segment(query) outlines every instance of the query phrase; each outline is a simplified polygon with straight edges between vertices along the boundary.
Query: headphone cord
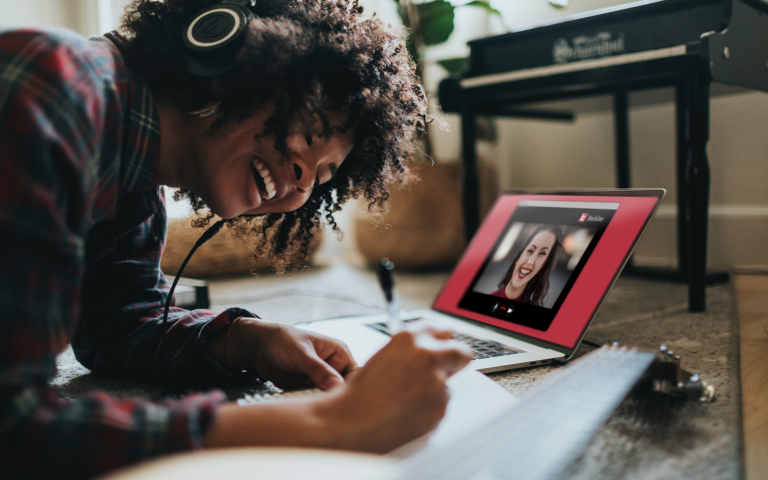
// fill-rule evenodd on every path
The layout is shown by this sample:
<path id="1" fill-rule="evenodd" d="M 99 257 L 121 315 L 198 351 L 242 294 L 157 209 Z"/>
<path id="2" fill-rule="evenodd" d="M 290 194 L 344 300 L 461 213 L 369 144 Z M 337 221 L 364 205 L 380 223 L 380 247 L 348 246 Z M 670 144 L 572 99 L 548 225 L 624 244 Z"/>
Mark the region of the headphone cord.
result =
<path id="1" fill-rule="evenodd" d="M 170 290 L 165 304 L 162 325 L 162 335 L 161 344 L 167 367 L 180 390 L 183 391 L 184 387 L 172 366 L 169 356 L 166 338 L 167 336 L 167 321 L 170 305 L 172 301 L 174 292 L 178 282 L 187 264 L 197 249 L 217 234 L 225 224 L 226 220 L 220 220 L 211 227 L 200 237 L 183 262 L 176 275 Z"/>

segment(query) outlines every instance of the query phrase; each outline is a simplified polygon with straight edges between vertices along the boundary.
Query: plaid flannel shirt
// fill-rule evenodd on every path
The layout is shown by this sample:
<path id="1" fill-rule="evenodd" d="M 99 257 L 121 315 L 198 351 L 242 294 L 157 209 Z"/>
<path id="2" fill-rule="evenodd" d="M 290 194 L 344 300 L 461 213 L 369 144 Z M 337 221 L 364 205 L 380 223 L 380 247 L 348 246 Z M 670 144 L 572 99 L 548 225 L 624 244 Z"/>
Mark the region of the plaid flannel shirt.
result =
<path id="1" fill-rule="evenodd" d="M 171 309 L 167 334 L 170 366 L 161 349 L 163 307 L 169 290 L 159 264 L 165 241 L 167 219 L 163 193 L 158 182 L 159 120 L 150 90 L 126 68 L 116 44 L 121 39 L 109 35 L 88 41 L 66 30 L 0 30 L 0 328 L 0 476 L 89 477 L 123 465 L 175 451 L 201 448 L 203 434 L 225 396 L 220 390 L 158 404 L 140 400 L 118 401 L 99 393 L 64 401 L 48 383 L 55 376 L 55 358 L 71 343 L 79 362 L 96 373 L 128 375 L 138 379 L 167 379 L 171 367 L 182 380 L 191 381 L 232 376 L 206 354 L 206 339 L 248 311 L 233 309 L 216 316 L 204 310 Z"/>

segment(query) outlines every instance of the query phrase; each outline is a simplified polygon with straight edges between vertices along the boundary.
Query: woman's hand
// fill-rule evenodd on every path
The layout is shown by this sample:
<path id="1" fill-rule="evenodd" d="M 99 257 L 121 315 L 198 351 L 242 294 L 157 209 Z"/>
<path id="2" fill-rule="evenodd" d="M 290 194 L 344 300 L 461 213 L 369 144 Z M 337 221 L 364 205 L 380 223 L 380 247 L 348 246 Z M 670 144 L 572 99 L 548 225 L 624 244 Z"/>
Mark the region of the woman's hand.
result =
<path id="1" fill-rule="evenodd" d="M 344 383 L 343 377 L 358 367 L 344 342 L 317 333 L 305 331 L 294 327 L 243 317 L 230 326 L 232 330 L 229 334 L 229 365 L 234 368 L 253 368 L 262 377 L 271 381 L 278 387 L 288 389 L 316 386 L 328 390 Z M 226 328 L 212 343 L 212 353 L 217 360 L 221 357 L 226 365 Z"/>
<path id="2" fill-rule="evenodd" d="M 247 445 L 298 446 L 344 449 L 385 453 L 434 429 L 445 413 L 448 397 L 445 380 L 464 367 L 473 357 L 468 347 L 445 341 L 451 337 L 450 332 L 427 330 L 419 332 L 401 331 L 360 370 L 349 376 L 345 384 L 317 397 L 241 407 L 233 405 L 224 406 L 205 436 L 205 442 L 208 447 Z"/>

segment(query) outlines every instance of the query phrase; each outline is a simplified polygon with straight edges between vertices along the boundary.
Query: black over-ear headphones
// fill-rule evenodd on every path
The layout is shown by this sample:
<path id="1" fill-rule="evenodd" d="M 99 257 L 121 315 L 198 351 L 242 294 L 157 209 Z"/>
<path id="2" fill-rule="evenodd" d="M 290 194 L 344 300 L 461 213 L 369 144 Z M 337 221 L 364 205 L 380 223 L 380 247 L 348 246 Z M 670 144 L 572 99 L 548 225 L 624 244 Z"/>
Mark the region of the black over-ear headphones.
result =
<path id="1" fill-rule="evenodd" d="M 185 25 L 183 35 L 183 40 L 185 47 L 183 54 L 183 63 L 186 70 L 193 75 L 202 76 L 213 76 L 225 73 L 233 69 L 236 65 L 236 55 L 245 40 L 248 23 L 255 17 L 249 8 L 256 5 L 256 0 L 225 0 L 221 3 L 206 8 L 196 13 Z"/>

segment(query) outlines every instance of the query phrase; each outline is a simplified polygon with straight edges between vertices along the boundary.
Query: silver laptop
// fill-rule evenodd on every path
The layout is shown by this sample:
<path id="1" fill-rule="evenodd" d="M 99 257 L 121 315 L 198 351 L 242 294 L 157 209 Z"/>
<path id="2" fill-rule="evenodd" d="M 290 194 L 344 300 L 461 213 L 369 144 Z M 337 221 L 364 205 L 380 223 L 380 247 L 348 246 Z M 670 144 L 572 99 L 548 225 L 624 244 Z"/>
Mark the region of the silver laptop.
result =
<path id="1" fill-rule="evenodd" d="M 665 190 L 629 190 L 560 192 L 513 192 L 500 195 L 430 309 L 402 312 L 402 319 L 405 324 L 423 322 L 452 330 L 455 339 L 471 346 L 476 356 L 467 368 L 486 373 L 549 363 L 558 360 L 567 360 L 573 355 L 595 315 L 664 197 Z M 325 320 L 302 324 L 301 328 L 325 334 L 345 341 L 356 360 L 362 365 L 389 341 L 388 316 L 383 314 Z"/>

